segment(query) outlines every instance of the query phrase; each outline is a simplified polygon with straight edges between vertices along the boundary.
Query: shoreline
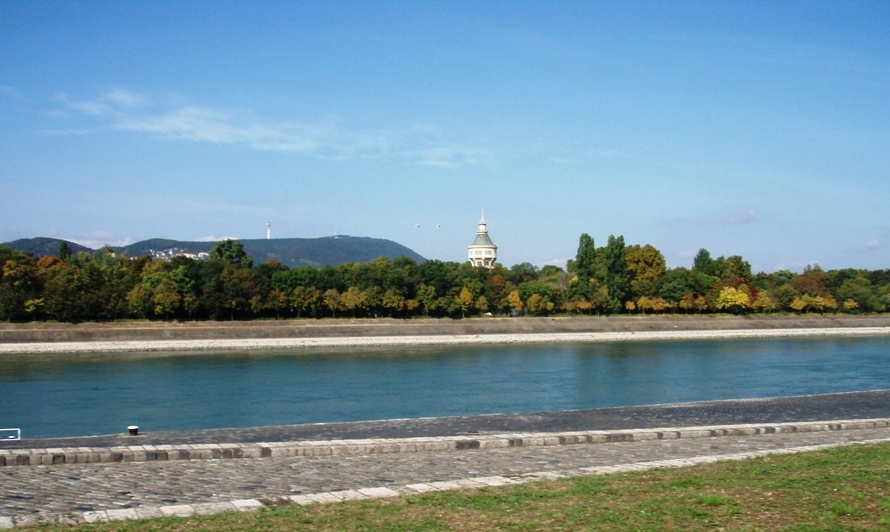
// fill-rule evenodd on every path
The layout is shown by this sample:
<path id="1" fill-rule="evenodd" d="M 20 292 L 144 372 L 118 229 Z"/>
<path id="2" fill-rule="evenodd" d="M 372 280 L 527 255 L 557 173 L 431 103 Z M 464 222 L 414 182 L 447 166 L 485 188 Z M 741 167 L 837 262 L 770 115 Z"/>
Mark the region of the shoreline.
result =
<path id="1" fill-rule="evenodd" d="M 311 348 L 415 346 L 503 344 L 591 343 L 641 341 L 677 341 L 735 339 L 890 336 L 890 326 L 861 326 L 857 327 L 713 329 L 701 330 L 655 330 L 596 332 L 504 333 L 359 336 L 324 336 L 268 338 L 144 340 L 35 342 L 0 343 L 0 354 L 40 354 L 146 352 L 169 351 L 175 352 L 225 350 L 265 350 Z"/>

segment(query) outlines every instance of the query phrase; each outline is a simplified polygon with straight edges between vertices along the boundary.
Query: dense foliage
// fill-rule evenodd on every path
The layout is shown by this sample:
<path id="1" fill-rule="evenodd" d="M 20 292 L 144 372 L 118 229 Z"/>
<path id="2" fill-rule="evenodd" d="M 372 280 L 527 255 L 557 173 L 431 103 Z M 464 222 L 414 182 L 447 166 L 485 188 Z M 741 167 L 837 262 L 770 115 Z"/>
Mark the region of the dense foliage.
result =
<path id="1" fill-rule="evenodd" d="M 419 263 L 406 257 L 340 264 L 336 266 L 289 268 L 273 258 L 256 267 L 241 243 L 229 240 L 216 243 L 208 261 L 177 257 L 169 261 L 115 254 L 110 247 L 91 253 L 59 249 L 59 257 L 46 256 L 39 258 L 0 246 L 0 321 L 52 320 L 70 322 L 115 320 L 123 318 L 168 319 L 240 319 L 298 317 L 411 317 L 415 316 L 456 317 L 484 314 L 519 315 L 653 313 L 886 312 L 890 306 L 890 270 L 869 271 L 849 269 L 824 271 L 816 265 L 799 274 L 787 270 L 753 275 L 750 264 L 738 256 L 714 258 L 702 248 L 690 269 L 679 267 L 668 270 L 662 253 L 650 245 L 625 245 L 623 237 L 609 237 L 607 245 L 596 249 L 592 237 L 582 234 L 577 255 L 564 269 L 550 265 L 540 269 L 528 263 L 485 269 L 462 263 L 429 260 Z"/>

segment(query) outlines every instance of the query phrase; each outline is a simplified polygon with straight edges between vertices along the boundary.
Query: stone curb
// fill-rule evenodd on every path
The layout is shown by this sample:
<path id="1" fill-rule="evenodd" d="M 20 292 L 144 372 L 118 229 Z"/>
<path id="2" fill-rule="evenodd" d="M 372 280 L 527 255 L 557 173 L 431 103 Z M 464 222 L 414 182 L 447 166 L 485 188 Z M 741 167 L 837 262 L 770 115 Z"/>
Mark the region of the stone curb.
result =
<path id="1" fill-rule="evenodd" d="M 244 499 L 222 502 L 135 508 L 63 514 L 47 514 L 36 516 L 0 517 L 0 529 L 55 523 L 73 525 L 90 523 L 159 518 L 174 516 L 183 518 L 237 511 L 248 512 L 276 506 L 295 504 L 305 506 L 368 499 L 374 499 L 418 495 L 429 492 L 504 486 L 540 481 L 648 470 L 660 468 L 676 468 L 723 461 L 737 461 L 769 455 L 788 454 L 829 449 L 849 445 L 860 445 L 884 442 L 890 439 L 877 439 L 865 441 L 828 444 L 785 449 L 778 449 L 710 456 L 581 468 L 571 470 L 534 472 L 512 477 L 498 476 L 481 477 L 389 487 L 375 487 L 283 497 L 273 500 Z"/>
<path id="2" fill-rule="evenodd" d="M 310 457 L 448 451 L 585 444 L 736 436 L 890 428 L 890 418 L 877 419 L 765 424 L 745 424 L 713 426 L 597 431 L 578 431 L 555 433 L 514 433 L 476 436 L 422 437 L 414 438 L 276 442 L 241 444 L 220 444 L 133 446 L 102 448 L 83 447 L 75 448 L 10 449 L 0 450 L 0 466 L 22 466 L 161 461 L 257 458 L 298 456 Z"/>

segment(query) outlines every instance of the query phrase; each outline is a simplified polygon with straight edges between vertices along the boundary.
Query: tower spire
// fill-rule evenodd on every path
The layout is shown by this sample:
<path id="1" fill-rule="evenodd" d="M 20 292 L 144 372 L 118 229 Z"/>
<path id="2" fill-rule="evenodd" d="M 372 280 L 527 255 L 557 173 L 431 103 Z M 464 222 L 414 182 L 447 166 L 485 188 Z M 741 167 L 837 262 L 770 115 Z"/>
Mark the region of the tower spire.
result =
<path id="1" fill-rule="evenodd" d="M 484 218 L 484 210 L 482 214 L 478 227 L 476 239 L 469 247 L 469 261 L 474 266 L 483 266 L 489 268 L 493 268 L 497 255 L 497 246 L 495 246 L 488 235 L 487 225 Z"/>

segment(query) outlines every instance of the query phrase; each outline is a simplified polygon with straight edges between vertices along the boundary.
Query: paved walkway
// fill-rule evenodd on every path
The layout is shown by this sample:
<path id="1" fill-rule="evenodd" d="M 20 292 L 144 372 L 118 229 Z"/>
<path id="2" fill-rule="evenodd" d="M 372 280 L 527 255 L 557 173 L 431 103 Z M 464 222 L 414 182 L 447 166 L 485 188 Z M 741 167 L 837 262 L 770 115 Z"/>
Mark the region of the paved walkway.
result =
<path id="1" fill-rule="evenodd" d="M 667 417 L 682 412 L 710 412 L 712 417 L 687 419 L 711 421 L 709 431 L 637 431 L 651 440 L 505 447 L 501 448 L 329 456 L 287 456 L 263 458 L 158 461 L 27 466 L 0 467 L 0 528 L 50 521 L 76 522 L 244 510 L 285 502 L 304 504 L 356 498 L 396 496 L 434 490 L 507 484 L 557 476 L 572 476 L 657 466 L 674 466 L 718 459 L 734 459 L 765 453 L 804 450 L 825 446 L 890 439 L 887 416 L 867 406 L 886 396 L 887 391 L 772 400 L 715 402 L 645 408 L 634 412 L 660 411 Z M 780 411 L 783 404 L 804 408 L 790 413 L 803 416 L 805 404 L 821 405 L 829 415 L 822 419 L 884 417 L 883 428 L 840 430 L 843 426 L 814 423 L 794 425 L 809 431 L 753 435 L 776 421 L 759 419 L 761 430 L 746 429 L 735 424 L 744 411 Z M 676 417 L 637 419 L 641 423 L 680 427 Z M 729 422 L 723 432 L 715 428 L 721 411 Z M 571 413 L 539 414 L 549 420 Z M 429 420 L 431 426 L 441 426 L 446 420 Z M 619 427 L 613 434 L 635 433 Z M 597 429 L 571 425 L 568 429 Z M 865 405 L 858 412 L 852 405 Z M 535 436 L 545 439 L 540 429 Z M 593 417 L 597 411 L 585 411 Z M 524 416 L 515 416 L 518 424 Z"/>

